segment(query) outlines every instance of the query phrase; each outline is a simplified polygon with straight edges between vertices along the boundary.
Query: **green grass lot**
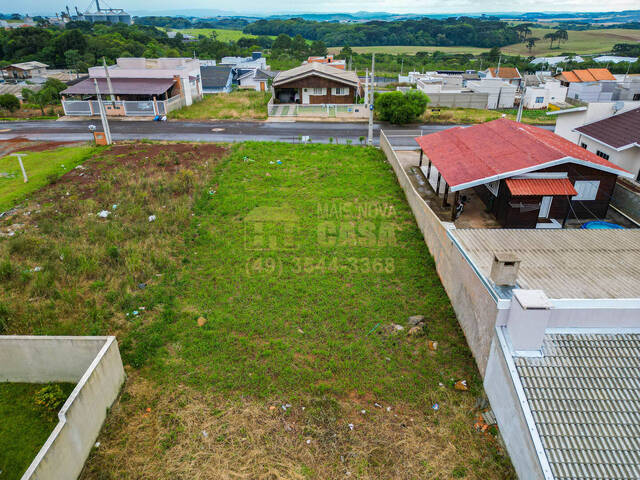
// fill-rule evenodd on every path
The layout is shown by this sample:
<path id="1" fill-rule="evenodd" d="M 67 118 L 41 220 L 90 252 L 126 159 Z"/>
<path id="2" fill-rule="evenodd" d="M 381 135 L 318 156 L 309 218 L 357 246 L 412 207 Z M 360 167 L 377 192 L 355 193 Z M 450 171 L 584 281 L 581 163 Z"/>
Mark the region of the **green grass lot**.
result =
<path id="1" fill-rule="evenodd" d="M 469 53 L 477 55 L 484 52 L 486 52 L 490 49 L 475 47 L 470 47 L 432 46 L 364 46 L 362 47 L 352 47 L 352 50 L 357 53 L 374 53 L 397 54 L 414 55 L 419 51 L 430 52 L 439 51 L 447 53 Z M 336 54 L 340 53 L 341 47 L 330 47 L 328 49 L 329 53 Z"/>
<path id="2" fill-rule="evenodd" d="M 519 43 L 502 47 L 502 51 L 508 55 L 535 56 L 548 56 L 559 55 L 563 52 L 573 52 L 579 54 L 593 54 L 610 52 L 615 43 L 637 43 L 640 39 L 640 30 L 628 29 L 599 29 L 580 31 L 568 31 L 569 39 L 558 46 L 554 41 L 553 50 L 549 48 L 550 44 L 548 40 L 543 39 L 544 35 L 554 31 L 554 29 L 532 28 L 532 36 L 540 39 L 530 53 L 524 43 Z M 351 47 L 356 53 L 378 53 L 414 55 L 420 51 L 432 52 L 437 50 L 448 53 L 468 53 L 476 55 L 489 50 L 484 48 L 458 46 L 454 47 L 438 46 L 368 46 L 364 47 Z M 330 47 L 329 53 L 338 54 L 342 47 Z"/>
<path id="3" fill-rule="evenodd" d="M 167 116 L 171 119 L 190 120 L 240 119 L 238 120 L 262 120 L 267 118 L 267 106 L 270 96 L 269 92 L 261 92 L 250 90 L 240 90 L 230 93 L 210 94 L 204 95 L 202 100 L 190 106 L 172 112 Z"/>
<path id="4" fill-rule="evenodd" d="M 1 304 L 8 334 L 116 334 L 129 378 L 81 478 L 273 478 L 320 479 L 344 478 L 347 471 L 355 478 L 514 478 L 514 472 L 493 434 L 475 431 L 474 399 L 482 393 L 482 382 L 427 248 L 390 166 L 380 151 L 369 147 L 262 143 L 236 144 L 223 153 L 210 144 L 157 144 L 144 142 L 102 150 L 86 163 L 82 179 L 75 170 L 31 198 L 42 208 L 1 221 L 0 230 L 10 222 L 26 224 L 13 238 L 0 238 Z M 407 316 L 416 314 L 426 315 L 426 333 L 408 336 Z M 469 391 L 457 391 L 451 386 L 458 379 L 467 379 Z M 104 208 L 113 212 L 105 219 L 94 215 Z M 406 329 L 392 334 L 391 323 L 403 325 Z M 438 341 L 437 351 L 428 349 L 428 340 Z M 33 265 L 42 265 L 40 272 L 29 272 Z"/>
<path id="5" fill-rule="evenodd" d="M 10 208 L 30 193 L 35 191 L 79 165 L 98 151 L 98 147 L 84 146 L 79 148 L 75 147 L 64 148 L 52 151 L 30 153 L 26 152 L 23 158 L 23 162 L 28 178 L 28 183 L 24 183 L 22 174 L 17 157 L 8 155 L 0 159 L 0 172 L 8 176 L 0 175 L 0 212 Z"/>
<path id="6" fill-rule="evenodd" d="M 421 120 L 427 123 L 462 124 L 471 124 L 482 123 L 500 118 L 505 114 L 510 120 L 515 120 L 517 115 L 517 109 L 489 110 L 462 108 L 453 108 L 439 107 L 440 112 L 433 114 L 431 107 L 427 109 Z M 523 110 L 522 119 L 522 123 L 544 125 L 555 125 L 556 117 L 546 115 L 547 110 Z"/>
<path id="7" fill-rule="evenodd" d="M 256 35 L 248 34 L 243 33 L 241 30 L 215 29 L 207 28 L 196 28 L 192 29 L 171 29 L 184 34 L 189 34 L 195 36 L 196 38 L 201 35 L 209 36 L 213 30 L 217 35 L 217 39 L 224 42 L 232 41 L 236 41 L 241 38 L 256 38 Z"/>
<path id="8" fill-rule="evenodd" d="M 16 383 L 0 383 L 0 477 L 4 480 L 19 480 L 58 422 L 57 412 L 49 412 L 43 410 L 35 404 L 34 394 L 44 385 Z M 73 389 L 74 385 L 70 384 L 60 384 L 67 397 Z"/>
<path id="9" fill-rule="evenodd" d="M 559 55 L 563 52 L 573 52 L 579 54 L 586 54 L 605 53 L 610 52 L 613 46 L 617 43 L 637 43 L 640 39 L 640 30 L 626 29 L 602 29 L 579 31 L 568 31 L 568 42 L 563 42 L 559 45 L 555 41 L 552 49 L 550 49 L 550 42 L 543 39 L 544 35 L 554 31 L 553 29 L 532 28 L 532 32 L 531 36 L 540 38 L 530 53 L 524 43 L 514 44 L 503 48 L 502 51 L 510 55 L 535 56 L 550 56 Z"/>

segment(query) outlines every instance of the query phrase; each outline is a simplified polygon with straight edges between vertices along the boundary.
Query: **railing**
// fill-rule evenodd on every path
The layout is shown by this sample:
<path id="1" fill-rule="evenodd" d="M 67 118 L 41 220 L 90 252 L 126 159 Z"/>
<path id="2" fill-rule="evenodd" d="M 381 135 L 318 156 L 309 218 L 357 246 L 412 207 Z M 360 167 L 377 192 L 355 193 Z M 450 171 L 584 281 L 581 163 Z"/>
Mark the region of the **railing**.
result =
<path id="1" fill-rule="evenodd" d="M 272 117 L 302 117 L 351 118 L 366 118 L 368 115 L 367 105 L 361 104 L 332 104 L 310 105 L 288 104 L 274 104 L 272 98 L 268 104 L 268 115 Z"/>
<path id="2" fill-rule="evenodd" d="M 184 107 L 184 101 L 179 94 L 167 100 L 147 101 L 115 101 L 113 102 L 106 100 L 102 102 L 105 107 L 106 114 L 110 116 L 146 116 L 165 115 L 169 112 Z M 99 115 L 99 104 L 97 100 L 84 101 L 72 100 L 63 100 L 62 104 L 65 114 L 71 116 L 88 116 Z"/>

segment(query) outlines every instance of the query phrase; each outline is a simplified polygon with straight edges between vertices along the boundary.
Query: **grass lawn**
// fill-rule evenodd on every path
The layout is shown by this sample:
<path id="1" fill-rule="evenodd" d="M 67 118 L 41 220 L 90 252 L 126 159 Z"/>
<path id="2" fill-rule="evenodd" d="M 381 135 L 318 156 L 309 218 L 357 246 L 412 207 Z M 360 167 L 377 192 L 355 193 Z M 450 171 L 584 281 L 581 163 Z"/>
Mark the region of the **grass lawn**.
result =
<path id="1" fill-rule="evenodd" d="M 431 108 L 427 108 L 425 114 L 421 117 L 421 121 L 428 123 L 463 124 L 471 124 L 482 123 L 500 118 L 505 114 L 510 119 L 515 120 L 517 115 L 517 109 L 489 110 L 462 108 L 457 108 L 437 107 L 441 111 L 434 115 Z M 523 110 L 522 122 L 530 124 L 555 125 L 555 117 L 546 115 L 546 110 Z"/>
<path id="2" fill-rule="evenodd" d="M 169 113 L 169 119 L 194 120 L 208 120 L 227 119 L 250 120 L 262 120 L 267 118 L 267 106 L 270 96 L 269 92 L 261 92 L 250 90 L 240 90 L 229 93 L 211 94 L 204 95 L 202 100 L 190 106 Z"/>
<path id="3" fill-rule="evenodd" d="M 5 480 L 19 480 L 58 422 L 57 412 L 49 412 L 38 407 L 35 403 L 34 394 L 44 386 L 42 385 L 17 383 L 0 383 L 0 479 Z M 67 397 L 73 389 L 74 385 L 70 384 L 59 384 Z"/>
<path id="4" fill-rule="evenodd" d="M 218 40 L 225 42 L 236 41 L 241 38 L 256 38 L 256 35 L 248 34 L 244 33 L 240 30 L 217 29 L 207 28 L 195 28 L 191 29 L 172 29 L 178 32 L 185 34 L 189 34 L 195 36 L 196 38 L 201 35 L 209 36 L 212 31 L 216 32 Z M 272 39 L 276 37 L 271 36 Z"/>
<path id="5" fill-rule="evenodd" d="M 554 43 L 553 49 L 550 49 L 550 42 L 543 39 L 544 35 L 554 31 L 554 29 L 532 28 L 532 36 L 540 39 L 530 53 L 525 44 L 521 43 L 510 45 L 502 48 L 502 51 L 510 55 L 535 56 L 555 56 L 559 55 L 563 52 L 570 52 L 580 54 L 586 54 L 605 53 L 610 52 L 613 46 L 617 43 L 629 43 L 634 44 L 640 41 L 640 30 L 626 29 L 621 28 L 617 29 L 601 29 L 578 31 L 568 31 L 568 41 L 560 44 Z"/>
<path id="6" fill-rule="evenodd" d="M 513 478 L 515 473 L 493 434 L 476 432 L 475 398 L 483 394 L 481 380 L 421 234 L 392 171 L 380 150 L 366 147 L 264 143 L 239 143 L 225 151 L 211 144 L 167 144 L 141 143 L 111 147 L 86 162 L 83 178 L 74 170 L 32 198 L 42 206 L 39 212 L 30 206 L 0 224 L 0 232 L 9 222 L 26 224 L 14 238 L 0 238 L 1 301 L 7 333 L 117 335 L 129 378 L 119 402 L 115 405 L 81 478 L 265 478 L 316 479 L 353 478 Z M 407 316 L 425 314 L 427 327 L 423 335 L 408 335 Z M 469 391 L 457 391 L 451 386 L 458 379 L 467 379 Z M 112 211 L 106 219 L 95 216 L 102 208 Z M 439 342 L 436 351 L 428 348 L 428 340 Z M 396 332 L 391 323 L 406 327 Z M 28 272 L 40 264 L 42 271 Z"/>
<path id="7" fill-rule="evenodd" d="M 10 155 L 0 158 L 0 211 L 4 211 L 19 202 L 30 193 L 35 191 L 79 165 L 100 149 L 89 145 L 82 147 L 68 147 L 50 151 L 29 153 L 25 152 L 23 162 L 28 178 L 28 183 L 24 183 L 22 173 L 17 158 Z"/>
<path id="8" fill-rule="evenodd" d="M 352 50 L 357 53 L 374 53 L 397 54 L 414 55 L 419 51 L 430 52 L 439 51 L 447 53 L 469 53 L 477 55 L 484 52 L 486 52 L 490 49 L 477 47 L 425 46 L 365 46 L 361 47 L 352 47 Z M 342 47 L 331 47 L 327 50 L 332 54 L 338 54 Z"/>

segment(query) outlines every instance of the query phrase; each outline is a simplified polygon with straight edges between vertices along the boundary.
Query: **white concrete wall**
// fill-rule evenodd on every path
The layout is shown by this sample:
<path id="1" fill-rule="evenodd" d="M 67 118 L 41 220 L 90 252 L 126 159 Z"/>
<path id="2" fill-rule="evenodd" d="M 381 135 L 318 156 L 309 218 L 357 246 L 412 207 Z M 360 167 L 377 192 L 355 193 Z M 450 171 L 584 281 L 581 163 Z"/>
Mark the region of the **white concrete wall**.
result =
<path id="1" fill-rule="evenodd" d="M 615 102 L 595 102 L 587 104 L 587 111 L 563 113 L 557 114 L 556 124 L 554 132 L 559 135 L 577 144 L 578 144 L 579 134 L 571 131 L 580 126 L 598 121 L 613 115 Z M 636 101 L 634 102 L 621 102 L 622 108 L 616 112 L 617 114 L 625 112 L 632 109 L 640 107 L 640 102 Z"/>
<path id="2" fill-rule="evenodd" d="M 46 337 L 0 336 L 0 379 L 5 381 L 39 383 L 58 382 L 74 382 L 76 386 L 58 414 L 59 422 L 23 476 L 21 480 L 72 480 L 78 477 L 101 429 L 108 410 L 116 399 L 125 380 L 125 373 L 115 337 Z"/>
<path id="3" fill-rule="evenodd" d="M 587 145 L 587 149 L 595 154 L 598 150 L 609 155 L 609 161 L 632 173 L 635 179 L 637 179 L 640 172 L 640 147 L 632 147 L 621 151 L 617 151 L 614 149 L 582 135 L 578 134 L 578 139 L 576 143 L 580 145 L 584 143 Z"/>
<path id="4" fill-rule="evenodd" d="M 494 326 L 498 317 L 507 311 L 499 311 L 497 303 L 488 291 L 482 280 L 447 234 L 447 230 L 455 227 L 450 223 L 442 223 L 425 202 L 416 190 L 402 167 L 385 134 L 381 130 L 380 145 L 393 169 L 402 188 L 434 261 L 438 273 L 456 314 L 459 323 L 464 333 L 481 375 L 484 376 L 489 355 Z"/>
<path id="5" fill-rule="evenodd" d="M 475 92 L 488 93 L 488 109 L 505 108 L 513 108 L 515 100 L 516 87 L 499 79 L 482 79 L 481 81 L 467 82 L 467 87 Z"/>

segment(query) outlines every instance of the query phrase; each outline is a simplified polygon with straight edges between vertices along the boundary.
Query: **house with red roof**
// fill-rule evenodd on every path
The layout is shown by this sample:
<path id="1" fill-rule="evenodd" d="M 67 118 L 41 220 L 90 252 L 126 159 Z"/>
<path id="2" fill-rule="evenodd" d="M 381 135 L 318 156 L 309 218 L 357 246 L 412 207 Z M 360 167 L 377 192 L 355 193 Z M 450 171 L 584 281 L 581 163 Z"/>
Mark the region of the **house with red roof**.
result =
<path id="1" fill-rule="evenodd" d="M 523 78 L 519 71 L 517 67 L 506 67 L 500 66 L 496 68 L 491 67 L 483 72 L 484 78 L 493 79 L 500 79 L 518 88 L 522 85 Z"/>
<path id="2" fill-rule="evenodd" d="M 561 82 L 561 85 L 568 87 L 567 97 L 585 102 L 606 102 L 614 100 L 614 93 L 616 89 L 617 81 L 608 69 L 604 68 L 592 68 L 588 69 L 579 69 L 561 72 L 556 78 Z"/>
<path id="3" fill-rule="evenodd" d="M 464 199 L 464 192 L 474 192 L 504 228 L 562 228 L 568 219 L 603 219 L 607 214 L 610 199 L 618 176 L 633 178 L 631 173 L 601 157 L 545 129 L 502 118 L 494 121 L 467 127 L 457 127 L 415 138 L 420 148 L 420 168 L 429 182 L 437 177 L 435 192 L 441 192 L 440 186 L 444 182 L 443 205 L 449 203 L 449 193 L 455 194 L 451 206 L 453 219 Z"/>

